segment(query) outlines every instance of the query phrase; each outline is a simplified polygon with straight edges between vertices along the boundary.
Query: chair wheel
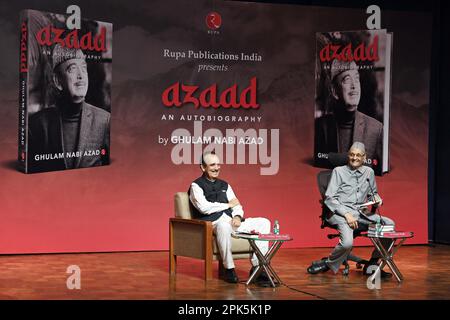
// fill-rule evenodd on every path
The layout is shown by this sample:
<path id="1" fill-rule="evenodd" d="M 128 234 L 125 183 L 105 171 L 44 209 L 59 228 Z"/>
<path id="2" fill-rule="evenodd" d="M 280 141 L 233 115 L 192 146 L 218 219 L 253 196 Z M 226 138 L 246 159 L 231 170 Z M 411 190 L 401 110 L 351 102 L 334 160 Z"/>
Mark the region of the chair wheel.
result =
<path id="1" fill-rule="evenodd" d="M 344 276 L 348 276 L 349 274 L 349 269 L 348 268 L 344 268 L 344 271 L 343 269 L 342 273 Z"/>

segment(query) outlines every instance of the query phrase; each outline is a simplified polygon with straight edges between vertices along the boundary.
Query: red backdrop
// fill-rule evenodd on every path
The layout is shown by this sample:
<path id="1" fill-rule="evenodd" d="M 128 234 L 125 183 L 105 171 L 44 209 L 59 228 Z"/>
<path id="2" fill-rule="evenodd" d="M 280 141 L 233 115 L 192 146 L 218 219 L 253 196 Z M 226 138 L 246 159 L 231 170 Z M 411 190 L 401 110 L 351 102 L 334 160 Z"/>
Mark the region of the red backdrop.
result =
<path id="1" fill-rule="evenodd" d="M 7 75 L 1 80 L 0 137 L 0 253 L 76 252 L 144 250 L 168 250 L 168 220 L 173 214 L 173 194 L 178 191 L 186 191 L 191 181 L 201 174 L 196 164 L 174 165 L 171 159 L 171 147 L 158 144 L 158 136 L 168 137 L 175 128 L 193 129 L 193 122 L 161 120 L 162 115 L 174 114 L 176 120 L 180 114 L 262 116 L 261 123 L 204 122 L 203 128 L 232 129 L 237 128 L 280 129 L 280 165 L 277 175 L 260 176 L 260 164 L 223 165 L 221 177 L 231 183 L 248 216 L 263 216 L 280 221 L 281 232 L 290 234 L 295 238 L 286 247 L 330 246 L 335 244 L 326 238 L 327 230 L 320 230 L 320 207 L 315 175 L 322 169 L 311 166 L 313 152 L 315 31 L 364 29 L 366 14 L 361 10 L 216 2 L 214 9 L 204 2 L 195 7 L 188 1 L 180 1 L 180 13 L 173 13 L 163 1 L 151 11 L 143 1 L 133 9 L 127 8 L 124 14 L 118 6 L 111 8 L 110 17 L 105 17 L 101 10 L 91 9 L 89 18 L 114 22 L 112 119 L 111 142 L 112 164 L 106 167 L 26 175 L 15 170 L 17 123 L 17 55 L 1 52 L 1 63 Z M 394 219 L 398 229 L 415 231 L 416 236 L 407 243 L 427 243 L 428 84 L 431 29 L 431 17 L 424 13 L 384 12 L 383 26 L 394 33 L 393 95 L 391 110 L 391 172 L 377 179 L 379 191 L 385 201 L 381 213 Z M 255 75 L 258 79 L 258 110 L 207 110 L 186 106 L 174 110 L 161 105 L 161 92 L 176 81 L 203 86 L 216 82 L 224 87 L 234 83 L 244 86 Z M 207 61 L 164 58 L 163 48 L 182 51 L 193 50 L 257 53 L 264 59 L 260 62 Z M 206 14 L 214 10 L 222 15 L 222 25 L 218 33 L 210 33 L 204 21 Z M 198 66 L 204 63 L 227 66 L 227 72 L 197 72 Z M 13 20 L 5 17 L 4 32 L 19 32 Z M 5 37 L 12 48 L 17 47 L 16 37 Z M 8 16 L 19 14 L 13 10 Z M 51 11 L 57 8 L 41 8 Z M 413 20 L 415 24 L 404 23 Z"/>

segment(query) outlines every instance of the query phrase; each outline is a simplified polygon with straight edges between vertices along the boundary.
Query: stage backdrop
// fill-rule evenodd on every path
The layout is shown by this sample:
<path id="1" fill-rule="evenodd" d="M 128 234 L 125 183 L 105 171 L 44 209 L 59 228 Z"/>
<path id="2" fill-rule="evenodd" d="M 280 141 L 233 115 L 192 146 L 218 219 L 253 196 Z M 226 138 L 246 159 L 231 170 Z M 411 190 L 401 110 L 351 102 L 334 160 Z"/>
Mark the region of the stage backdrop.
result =
<path id="1" fill-rule="evenodd" d="M 198 163 L 200 153 L 205 146 L 215 147 L 223 161 L 221 177 L 231 183 L 248 216 L 261 216 L 280 221 L 281 232 L 291 234 L 295 239 L 285 247 L 331 246 L 336 243 L 325 238 L 328 231 L 320 229 L 320 207 L 316 176 L 321 169 L 313 167 L 315 72 L 315 32 L 365 29 L 366 10 L 212 1 L 122 1 L 79 1 L 83 17 L 114 23 L 114 37 L 111 142 L 111 166 L 27 175 L 16 170 L 18 107 L 19 10 L 27 8 L 63 13 L 70 1 L 1 1 L 0 36 L 2 43 L 0 54 L 0 216 L 0 253 L 82 252 L 168 249 L 168 219 L 174 215 L 173 204 L 174 193 L 187 190 L 191 182 L 201 174 Z M 382 27 L 394 33 L 390 146 L 390 172 L 377 178 L 379 191 L 385 201 L 381 213 L 396 220 L 398 229 L 415 231 L 415 238 L 408 243 L 427 243 L 427 158 L 431 15 L 426 13 L 382 11 Z M 221 101 L 230 108 L 213 106 Z M 191 137 L 195 140 L 182 141 L 178 137 Z M 210 145 L 209 137 L 214 140 L 218 144 Z"/>

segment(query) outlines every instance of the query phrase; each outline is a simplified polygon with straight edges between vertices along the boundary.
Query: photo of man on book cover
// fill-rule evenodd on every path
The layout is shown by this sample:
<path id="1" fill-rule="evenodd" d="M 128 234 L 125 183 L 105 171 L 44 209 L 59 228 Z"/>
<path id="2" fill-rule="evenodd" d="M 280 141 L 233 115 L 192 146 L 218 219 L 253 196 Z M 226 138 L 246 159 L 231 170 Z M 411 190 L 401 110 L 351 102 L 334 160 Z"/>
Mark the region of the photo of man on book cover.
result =
<path id="1" fill-rule="evenodd" d="M 108 165 L 110 161 L 110 122 L 111 50 L 111 39 L 105 35 L 112 32 L 112 25 L 86 20 L 82 29 L 67 30 L 61 22 L 62 15 L 55 15 L 28 10 L 28 25 L 36 30 L 30 30 L 30 47 L 29 58 L 30 64 L 28 94 L 28 161 L 27 172 L 41 172 Z"/>
<path id="2" fill-rule="evenodd" d="M 345 32 L 323 33 L 317 34 L 316 84 L 314 160 L 315 166 L 324 167 L 332 166 L 328 160 L 329 153 L 345 154 L 354 141 L 363 141 L 366 147 L 367 165 L 371 166 L 377 174 L 383 173 L 382 162 L 383 156 L 388 156 L 383 151 L 383 130 L 384 112 L 388 112 L 384 101 L 385 69 L 379 66 L 381 58 L 380 37 L 368 31 L 362 32 Z"/>

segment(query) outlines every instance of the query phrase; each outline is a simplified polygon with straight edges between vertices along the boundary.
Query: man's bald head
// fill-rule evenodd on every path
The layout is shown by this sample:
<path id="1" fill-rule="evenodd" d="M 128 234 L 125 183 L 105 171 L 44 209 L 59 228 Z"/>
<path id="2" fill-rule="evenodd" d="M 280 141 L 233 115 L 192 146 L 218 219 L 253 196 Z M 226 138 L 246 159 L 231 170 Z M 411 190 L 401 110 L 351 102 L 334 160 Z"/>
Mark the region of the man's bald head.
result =
<path id="1" fill-rule="evenodd" d="M 206 178 L 212 181 L 216 180 L 218 178 L 220 171 L 220 160 L 218 156 L 216 154 L 212 153 L 205 153 L 202 157 L 201 169 Z"/>
<path id="2" fill-rule="evenodd" d="M 214 162 L 220 162 L 220 161 L 219 157 L 216 154 L 209 152 L 202 155 L 202 165 L 205 165 L 210 164 Z"/>

